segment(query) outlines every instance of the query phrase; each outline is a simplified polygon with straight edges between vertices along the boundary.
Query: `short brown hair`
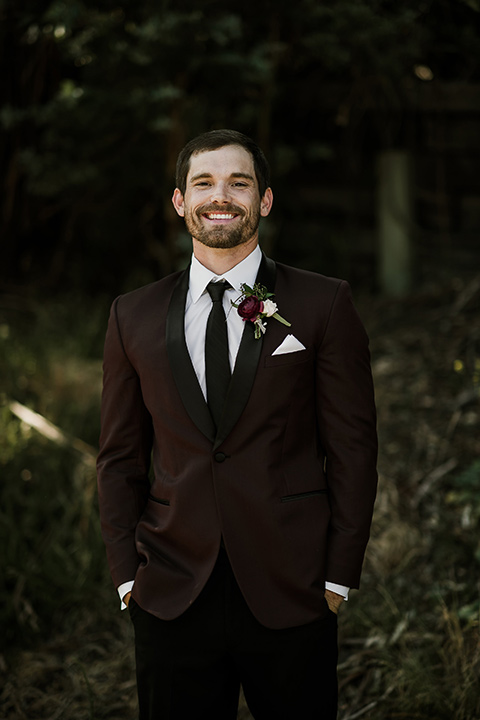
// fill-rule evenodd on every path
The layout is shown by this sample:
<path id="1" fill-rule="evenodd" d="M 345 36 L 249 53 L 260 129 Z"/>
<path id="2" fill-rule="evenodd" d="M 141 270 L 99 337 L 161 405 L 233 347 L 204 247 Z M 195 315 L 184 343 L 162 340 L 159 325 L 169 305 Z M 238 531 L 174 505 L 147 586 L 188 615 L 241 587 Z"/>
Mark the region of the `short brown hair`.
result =
<path id="1" fill-rule="evenodd" d="M 204 133 L 190 140 L 180 152 L 177 160 L 176 171 L 176 186 L 184 196 L 186 188 L 186 181 L 190 165 L 190 160 L 192 156 L 200 153 L 214 150 L 231 145 L 239 145 L 249 152 L 253 160 L 255 173 L 259 187 L 260 197 L 263 197 L 270 184 L 270 170 L 268 162 L 262 150 L 251 138 L 235 130 L 221 129 Z"/>

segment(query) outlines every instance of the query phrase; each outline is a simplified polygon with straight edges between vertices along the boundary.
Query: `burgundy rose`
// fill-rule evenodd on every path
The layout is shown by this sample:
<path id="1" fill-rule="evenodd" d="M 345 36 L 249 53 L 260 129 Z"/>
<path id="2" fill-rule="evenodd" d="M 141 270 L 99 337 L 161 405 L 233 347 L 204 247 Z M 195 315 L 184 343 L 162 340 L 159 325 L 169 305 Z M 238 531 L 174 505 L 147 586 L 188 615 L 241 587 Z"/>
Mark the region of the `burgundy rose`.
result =
<path id="1" fill-rule="evenodd" d="M 260 312 L 261 313 L 263 310 L 263 301 L 260 301 L 257 296 L 253 295 L 247 297 L 239 304 L 238 309 L 238 314 L 242 317 L 244 321 L 247 320 L 254 322 Z"/>

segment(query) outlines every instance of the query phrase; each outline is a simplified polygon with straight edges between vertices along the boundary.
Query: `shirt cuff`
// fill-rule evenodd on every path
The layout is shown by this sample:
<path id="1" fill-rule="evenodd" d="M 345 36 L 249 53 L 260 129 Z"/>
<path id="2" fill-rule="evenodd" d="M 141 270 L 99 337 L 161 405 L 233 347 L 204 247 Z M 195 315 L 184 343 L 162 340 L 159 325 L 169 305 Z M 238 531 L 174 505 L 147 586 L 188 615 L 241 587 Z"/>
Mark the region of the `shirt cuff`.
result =
<path id="1" fill-rule="evenodd" d="M 121 610 L 125 610 L 127 607 L 123 600 L 126 594 L 132 590 L 134 584 L 133 580 L 121 584 L 117 589 L 121 602 Z"/>
<path id="2" fill-rule="evenodd" d="M 325 582 L 325 589 L 333 592 L 339 595 L 343 596 L 344 600 L 348 602 L 348 597 L 350 588 L 345 586 L 329 582 Z"/>

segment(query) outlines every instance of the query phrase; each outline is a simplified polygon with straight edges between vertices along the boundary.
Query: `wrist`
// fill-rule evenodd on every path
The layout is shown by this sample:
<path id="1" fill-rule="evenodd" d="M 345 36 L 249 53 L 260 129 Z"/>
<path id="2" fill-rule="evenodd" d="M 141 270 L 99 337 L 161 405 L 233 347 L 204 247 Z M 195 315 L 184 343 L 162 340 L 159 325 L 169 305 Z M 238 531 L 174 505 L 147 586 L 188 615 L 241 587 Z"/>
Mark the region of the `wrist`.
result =
<path id="1" fill-rule="evenodd" d="M 330 610 L 336 614 L 338 611 L 341 605 L 344 601 L 344 597 L 332 591 L 327 589 L 325 592 L 325 599 L 327 603 Z"/>

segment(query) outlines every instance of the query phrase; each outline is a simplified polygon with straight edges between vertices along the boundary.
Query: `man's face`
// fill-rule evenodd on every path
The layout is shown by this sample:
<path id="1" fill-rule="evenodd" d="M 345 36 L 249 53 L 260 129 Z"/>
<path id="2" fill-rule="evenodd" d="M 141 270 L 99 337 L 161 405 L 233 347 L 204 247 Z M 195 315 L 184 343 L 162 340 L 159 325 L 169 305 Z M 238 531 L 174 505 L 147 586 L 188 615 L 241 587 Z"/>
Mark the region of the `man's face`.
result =
<path id="1" fill-rule="evenodd" d="M 260 199 L 258 184 L 255 174 L 253 160 L 249 152 L 240 146 L 232 145 L 209 151 L 191 156 L 184 197 L 177 188 L 172 200 L 179 215 L 185 218 L 187 229 L 194 239 L 211 248 L 232 248 L 247 242 L 257 237 L 260 217 L 268 215 L 271 205 L 271 189 L 266 191 L 264 198 Z"/>

